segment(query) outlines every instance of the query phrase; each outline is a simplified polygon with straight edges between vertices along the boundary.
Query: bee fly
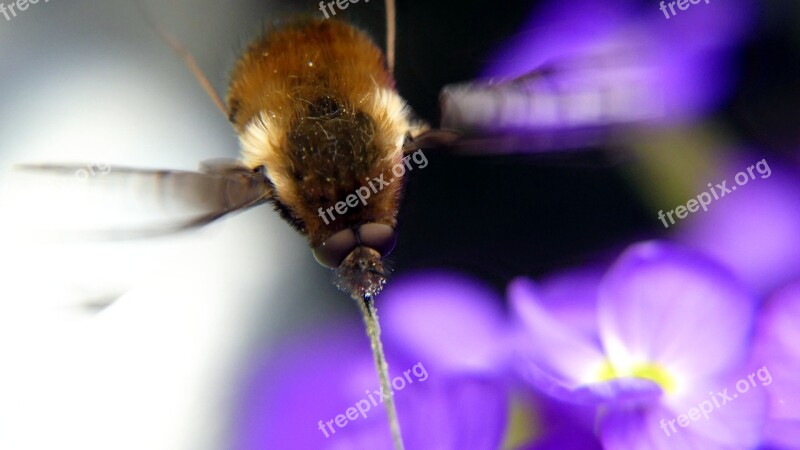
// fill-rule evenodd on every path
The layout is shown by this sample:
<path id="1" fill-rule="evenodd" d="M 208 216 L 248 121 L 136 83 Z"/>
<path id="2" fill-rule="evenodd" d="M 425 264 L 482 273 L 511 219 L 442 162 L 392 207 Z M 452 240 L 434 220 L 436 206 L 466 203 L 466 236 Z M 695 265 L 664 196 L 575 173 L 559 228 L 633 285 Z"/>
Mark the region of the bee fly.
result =
<path id="1" fill-rule="evenodd" d="M 227 100 L 229 117 L 240 137 L 244 167 L 251 172 L 263 174 L 261 192 L 252 193 L 272 202 L 279 213 L 290 225 L 307 237 L 318 262 L 335 270 L 337 285 L 353 297 L 375 296 L 385 283 L 387 272 L 382 260 L 394 247 L 396 219 L 403 182 L 402 176 L 373 193 L 367 202 L 359 203 L 332 222 L 318 212 L 328 210 L 373 179 L 393 179 L 392 167 L 402 163 L 404 145 L 412 129 L 409 110 L 394 89 L 394 81 L 381 52 L 364 33 L 341 21 L 330 19 L 297 22 L 267 34 L 250 45 L 234 67 Z"/>

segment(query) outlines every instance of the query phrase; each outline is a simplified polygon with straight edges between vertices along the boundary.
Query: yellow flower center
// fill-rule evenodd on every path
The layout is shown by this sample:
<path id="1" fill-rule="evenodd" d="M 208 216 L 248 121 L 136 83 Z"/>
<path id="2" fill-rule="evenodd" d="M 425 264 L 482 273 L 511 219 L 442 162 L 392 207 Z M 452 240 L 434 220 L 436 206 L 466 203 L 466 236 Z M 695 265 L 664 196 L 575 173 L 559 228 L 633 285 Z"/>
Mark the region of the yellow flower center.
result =
<path id="1" fill-rule="evenodd" d="M 656 383 L 667 393 L 674 393 L 676 385 L 675 380 L 671 374 L 663 367 L 656 363 L 641 363 L 635 364 L 627 370 L 620 370 L 613 365 L 610 361 L 606 360 L 598 373 L 599 381 L 607 381 L 618 378 L 625 377 L 636 377 L 650 380 Z"/>

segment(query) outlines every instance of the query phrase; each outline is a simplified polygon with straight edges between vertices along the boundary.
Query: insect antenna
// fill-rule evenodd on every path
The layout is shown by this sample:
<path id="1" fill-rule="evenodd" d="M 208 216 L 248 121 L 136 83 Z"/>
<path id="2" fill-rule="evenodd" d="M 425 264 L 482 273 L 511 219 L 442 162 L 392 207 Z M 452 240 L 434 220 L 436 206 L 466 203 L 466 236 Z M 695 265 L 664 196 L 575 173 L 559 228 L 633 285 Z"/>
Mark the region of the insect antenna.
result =
<path id="1" fill-rule="evenodd" d="M 149 13 L 140 0 L 134 2 L 148 24 L 165 44 L 182 60 L 206 93 L 218 108 L 225 116 L 227 121 L 230 115 L 226 105 L 218 93 L 214 88 L 187 48 L 174 36 L 158 25 L 156 21 Z"/>
<path id="2" fill-rule="evenodd" d="M 386 47 L 387 65 L 390 73 L 393 73 L 395 61 L 396 26 L 396 13 L 395 0 L 385 0 L 386 18 Z"/>
<path id="3" fill-rule="evenodd" d="M 384 404 L 385 404 L 392 434 L 395 450 L 403 450 L 404 448 L 400 427 L 393 395 L 386 397 L 387 394 L 392 392 L 389 379 L 388 367 L 380 338 L 380 328 L 377 313 L 374 304 L 374 299 L 369 293 L 360 298 L 356 296 L 353 297 L 360 308 L 363 316 L 370 342 L 376 367 L 380 380 L 382 394 L 385 398 Z"/>

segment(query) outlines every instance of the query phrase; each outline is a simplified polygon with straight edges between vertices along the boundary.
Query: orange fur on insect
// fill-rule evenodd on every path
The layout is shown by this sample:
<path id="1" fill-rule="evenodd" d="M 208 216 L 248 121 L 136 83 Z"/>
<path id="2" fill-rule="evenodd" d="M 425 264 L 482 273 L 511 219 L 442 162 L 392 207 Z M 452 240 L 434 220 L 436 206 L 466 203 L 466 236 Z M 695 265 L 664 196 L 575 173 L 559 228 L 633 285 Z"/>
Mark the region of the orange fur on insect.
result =
<path id="1" fill-rule="evenodd" d="M 229 117 L 240 137 L 244 162 L 249 168 L 265 167 L 267 175 L 274 187 L 276 207 L 289 222 L 308 236 L 313 247 L 336 231 L 368 222 L 383 223 L 395 227 L 403 179 L 392 174 L 391 167 L 402 163 L 402 144 L 411 128 L 408 109 L 394 89 L 394 80 L 387 70 L 382 52 L 364 33 L 343 22 L 331 19 L 298 22 L 267 33 L 248 47 L 235 66 L 228 95 Z M 393 183 L 372 194 L 367 204 L 349 208 L 347 213 L 326 224 L 317 210 L 330 208 L 381 174 Z"/>

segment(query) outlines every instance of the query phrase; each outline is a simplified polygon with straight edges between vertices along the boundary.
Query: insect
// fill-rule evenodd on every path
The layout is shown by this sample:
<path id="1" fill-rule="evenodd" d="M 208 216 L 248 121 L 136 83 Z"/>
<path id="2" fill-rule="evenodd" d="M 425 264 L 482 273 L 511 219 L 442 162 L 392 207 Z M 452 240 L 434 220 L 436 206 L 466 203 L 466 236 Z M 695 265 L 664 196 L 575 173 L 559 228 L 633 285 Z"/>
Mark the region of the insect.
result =
<path id="1" fill-rule="evenodd" d="M 240 137 L 244 169 L 262 180 L 262 185 L 249 193 L 248 201 L 271 201 L 284 219 L 307 238 L 319 263 L 334 269 L 338 286 L 354 297 L 375 296 L 386 281 L 387 272 L 381 261 L 394 247 L 396 220 L 403 179 L 392 173 L 392 166 L 402 165 L 404 144 L 412 132 L 411 119 L 403 101 L 393 89 L 393 81 L 380 51 L 366 35 L 344 22 L 333 19 L 297 22 L 269 33 L 249 46 L 234 68 L 227 100 L 229 117 Z M 389 181 L 378 190 L 373 185 L 370 200 L 357 203 L 337 220 L 326 220 L 318 211 L 332 213 L 337 204 L 373 179 Z"/>

